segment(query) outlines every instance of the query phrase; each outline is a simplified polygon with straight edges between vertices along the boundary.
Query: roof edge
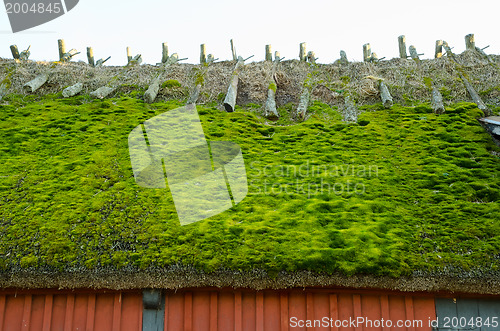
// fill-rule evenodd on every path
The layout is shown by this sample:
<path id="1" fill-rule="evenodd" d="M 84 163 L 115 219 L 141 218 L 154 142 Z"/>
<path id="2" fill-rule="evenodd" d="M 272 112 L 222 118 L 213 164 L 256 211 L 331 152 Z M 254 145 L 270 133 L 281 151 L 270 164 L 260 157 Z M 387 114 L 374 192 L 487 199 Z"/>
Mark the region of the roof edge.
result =
<path id="1" fill-rule="evenodd" d="M 482 275 L 458 274 L 453 275 L 442 273 L 426 274 L 422 273 L 396 278 L 387 276 L 365 275 L 321 274 L 308 271 L 288 272 L 281 272 L 275 277 L 271 277 L 266 271 L 256 270 L 240 272 L 229 270 L 221 270 L 210 273 L 205 273 L 191 267 L 181 266 L 176 266 L 163 269 L 122 271 L 105 269 L 92 271 L 34 271 L 0 272 L 0 288 L 14 288 L 37 289 L 48 288 L 71 289 L 83 288 L 116 290 L 152 288 L 175 289 L 205 287 L 217 287 L 248 288 L 257 290 L 270 289 L 282 289 L 302 287 L 339 287 L 357 289 L 376 289 L 407 292 L 453 292 L 471 294 L 500 295 L 500 272 L 492 271 Z"/>

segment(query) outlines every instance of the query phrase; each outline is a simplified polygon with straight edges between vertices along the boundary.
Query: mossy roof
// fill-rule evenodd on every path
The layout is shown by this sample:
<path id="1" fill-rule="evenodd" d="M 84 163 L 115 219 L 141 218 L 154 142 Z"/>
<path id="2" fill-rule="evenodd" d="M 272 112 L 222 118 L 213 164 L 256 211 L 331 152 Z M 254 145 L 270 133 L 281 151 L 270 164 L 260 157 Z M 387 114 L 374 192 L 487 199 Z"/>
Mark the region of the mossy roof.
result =
<path id="1" fill-rule="evenodd" d="M 433 290 L 451 289 L 459 278 L 469 285 L 482 282 L 486 291 L 499 291 L 498 277 L 500 262 L 500 169 L 499 150 L 476 120 L 482 115 L 473 103 L 462 103 L 448 106 L 444 115 L 434 115 L 427 104 L 405 107 L 398 105 L 386 110 L 379 105 L 365 106 L 358 125 L 342 122 L 338 112 L 325 104 L 315 103 L 308 109 L 312 115 L 306 122 L 289 125 L 270 125 L 258 116 L 255 108 L 237 108 L 235 113 L 226 113 L 214 105 L 197 106 L 207 140 L 232 140 L 242 148 L 250 191 L 245 199 L 229 210 L 205 220 L 184 226 L 180 226 L 169 189 L 139 188 L 134 179 L 129 156 L 127 136 L 132 129 L 151 117 L 181 106 L 181 102 L 171 101 L 147 105 L 137 98 L 126 97 L 104 100 L 91 100 L 85 96 L 63 99 L 55 95 L 32 101 L 30 97 L 10 96 L 0 107 L 0 286 L 48 287 L 175 287 L 200 285 L 271 287 L 306 285 L 340 285 Z M 419 287 L 410 281 L 418 277 L 434 284 Z M 455 280 L 448 286 L 435 284 L 444 277 Z M 289 109 L 283 108 L 279 110 L 284 116 Z M 404 279 L 407 285 L 395 285 Z"/>

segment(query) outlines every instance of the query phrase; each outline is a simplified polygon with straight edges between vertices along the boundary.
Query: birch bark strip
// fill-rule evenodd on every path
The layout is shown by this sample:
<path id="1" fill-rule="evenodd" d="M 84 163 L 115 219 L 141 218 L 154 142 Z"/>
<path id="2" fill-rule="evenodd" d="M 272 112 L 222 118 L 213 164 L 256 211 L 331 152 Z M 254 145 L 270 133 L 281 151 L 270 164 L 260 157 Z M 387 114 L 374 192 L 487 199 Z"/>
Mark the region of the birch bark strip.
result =
<path id="1" fill-rule="evenodd" d="M 434 86 L 432 92 L 431 106 L 432 106 L 434 113 L 439 114 L 443 114 L 445 111 L 443 100 L 442 96 L 437 87 Z"/>
<path id="2" fill-rule="evenodd" d="M 379 83 L 379 86 L 381 98 L 383 104 L 386 109 L 387 109 L 391 108 L 393 104 L 393 100 L 388 89 L 388 88 L 385 83 L 381 80 Z"/>
<path id="3" fill-rule="evenodd" d="M 49 73 L 44 73 L 39 75 L 32 80 L 23 85 L 24 90 L 28 93 L 32 93 L 36 91 L 39 88 L 46 83 L 49 77 Z"/>

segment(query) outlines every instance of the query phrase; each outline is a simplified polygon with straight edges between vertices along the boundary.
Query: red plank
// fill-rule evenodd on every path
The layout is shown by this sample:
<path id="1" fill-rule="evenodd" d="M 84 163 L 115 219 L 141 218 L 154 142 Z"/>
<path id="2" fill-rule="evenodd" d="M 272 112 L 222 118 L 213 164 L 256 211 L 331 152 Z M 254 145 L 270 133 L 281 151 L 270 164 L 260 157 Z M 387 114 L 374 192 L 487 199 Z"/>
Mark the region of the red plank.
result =
<path id="1" fill-rule="evenodd" d="M 414 319 L 414 315 L 413 298 L 410 296 L 406 296 L 405 299 L 405 309 L 406 315 L 405 322 L 408 321 L 413 321 Z M 411 327 L 406 328 L 407 331 L 415 331 L 415 329 L 412 325 Z"/>
<path id="2" fill-rule="evenodd" d="M 256 291 L 242 291 L 242 305 L 244 308 L 242 312 L 243 331 L 256 331 Z"/>
<path id="3" fill-rule="evenodd" d="M 235 322 L 234 327 L 234 331 L 242 331 L 242 296 L 241 291 L 236 291 L 234 294 L 234 307 L 235 315 L 234 320 Z"/>
<path id="4" fill-rule="evenodd" d="M 42 330 L 45 331 L 50 331 L 51 329 L 52 312 L 53 300 L 53 296 L 49 294 L 48 293 L 45 297 L 45 302 L 43 320 L 43 325 Z"/>
<path id="5" fill-rule="evenodd" d="M 289 329 L 289 324 L 288 303 L 288 294 L 286 293 L 281 292 L 280 295 L 280 306 L 281 326 L 281 331 L 288 331 Z"/>
<path id="6" fill-rule="evenodd" d="M 256 331 L 264 331 L 264 299 L 263 292 L 261 291 L 257 291 L 256 296 Z"/>
<path id="7" fill-rule="evenodd" d="M 210 297 L 210 331 L 217 331 L 218 329 L 217 325 L 218 317 L 218 293 L 214 291 L 215 292 L 211 292 Z"/>
<path id="8" fill-rule="evenodd" d="M 27 294 L 29 295 L 25 295 L 23 314 L 22 320 L 21 331 L 29 331 L 30 328 L 31 316 L 32 295 Z"/>
<path id="9" fill-rule="evenodd" d="M 86 331 L 94 331 L 94 323 L 96 304 L 96 295 L 94 294 L 90 294 L 88 298 L 87 320 L 86 327 Z"/>
<path id="10" fill-rule="evenodd" d="M 314 301 L 313 294 L 309 292 L 306 292 L 306 319 L 311 321 L 314 320 Z M 306 330 L 315 330 L 315 328 L 306 328 Z"/>
<path id="11" fill-rule="evenodd" d="M 75 296 L 70 294 L 71 295 L 67 295 L 65 313 L 65 319 L 64 330 L 71 330 L 73 322 L 74 305 L 75 301 Z"/>
<path id="12" fill-rule="evenodd" d="M 435 301 L 433 297 L 414 297 L 413 301 L 414 305 L 414 313 L 415 319 L 423 321 L 422 328 L 417 328 L 418 331 L 422 330 L 423 331 L 431 331 L 432 329 L 429 322 L 436 319 Z"/>
<path id="13" fill-rule="evenodd" d="M 115 331 L 120 331 L 121 329 L 121 311 L 122 305 L 121 301 L 122 301 L 121 293 L 115 293 L 114 298 L 113 307 L 113 311 L 112 330 Z"/>
<path id="14" fill-rule="evenodd" d="M 330 294 L 329 297 L 329 305 L 330 315 L 329 315 L 333 322 L 333 327 L 330 328 L 330 330 L 334 331 L 338 331 L 341 329 L 336 325 L 336 321 L 340 320 L 339 319 L 338 310 L 338 306 L 337 295 L 335 294 Z"/>
<path id="15" fill-rule="evenodd" d="M 167 293 L 165 293 L 165 303 L 164 322 L 164 331 L 168 331 L 169 330 L 168 326 L 169 310 L 169 294 Z M 142 299 L 141 301 L 141 331 L 142 329 Z"/>
<path id="16" fill-rule="evenodd" d="M 192 331 L 192 317 L 193 313 L 192 306 L 192 296 L 193 296 L 192 292 L 188 292 L 184 293 L 184 331 Z"/>
<path id="17" fill-rule="evenodd" d="M 356 319 L 359 317 L 365 317 L 366 319 L 366 316 L 363 316 L 361 304 L 361 297 L 359 294 L 355 294 L 354 296 L 353 294 L 353 309 L 354 313 L 352 317 L 350 318 L 355 319 Z M 356 331 L 362 331 L 362 327 L 358 326 L 357 326 L 353 328 Z"/>
<path id="18" fill-rule="evenodd" d="M 390 320 L 391 319 L 389 307 L 389 300 L 388 295 L 381 295 L 380 298 L 381 314 L 381 318 L 386 321 Z M 389 327 L 385 325 L 382 330 L 385 331 L 390 331 L 390 327 Z"/>
<path id="19" fill-rule="evenodd" d="M 280 316 L 280 297 L 278 292 L 274 291 L 265 291 L 263 294 L 263 306 L 264 330 L 280 330 L 281 319 Z"/>
<path id="20" fill-rule="evenodd" d="M 6 295 L 0 295 L 0 330 L 3 330 L 4 328 L 4 321 L 5 309 L 6 299 Z"/>
<path id="21" fill-rule="evenodd" d="M 209 329 L 210 325 L 210 292 L 203 291 L 201 292 L 194 292 L 193 299 L 193 331 L 205 331 Z"/>

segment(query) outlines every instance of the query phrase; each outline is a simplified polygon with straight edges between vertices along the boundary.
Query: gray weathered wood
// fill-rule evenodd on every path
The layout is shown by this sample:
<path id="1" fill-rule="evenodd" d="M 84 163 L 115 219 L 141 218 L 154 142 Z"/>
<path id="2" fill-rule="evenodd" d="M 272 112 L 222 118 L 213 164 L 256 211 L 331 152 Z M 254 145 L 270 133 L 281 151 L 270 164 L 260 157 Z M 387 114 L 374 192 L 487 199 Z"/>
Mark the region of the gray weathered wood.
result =
<path id="1" fill-rule="evenodd" d="M 201 44 L 200 47 L 200 64 L 203 64 L 207 62 L 206 51 L 206 49 L 205 44 Z"/>
<path id="2" fill-rule="evenodd" d="M 238 59 L 236 49 L 233 42 L 233 39 L 231 39 L 230 42 L 232 55 L 233 61 L 237 61 Z"/>
<path id="3" fill-rule="evenodd" d="M 414 45 L 410 45 L 409 48 L 411 58 L 418 63 L 420 62 L 420 60 L 416 49 Z"/>
<path id="4" fill-rule="evenodd" d="M 2 100 L 5 95 L 7 95 L 7 92 L 10 86 L 10 81 L 4 81 L 0 83 L 0 101 Z"/>
<path id="5" fill-rule="evenodd" d="M 65 43 L 63 39 L 59 39 L 58 42 L 59 57 L 59 61 L 62 61 L 63 57 L 66 52 Z"/>
<path id="6" fill-rule="evenodd" d="M 83 85 L 80 81 L 79 83 L 77 83 L 64 89 L 62 93 L 63 97 L 67 98 L 78 94 L 82 91 L 83 87 Z"/>
<path id="7" fill-rule="evenodd" d="M 306 116 L 307 109 L 309 104 L 310 96 L 310 92 L 308 88 L 307 87 L 303 87 L 298 106 L 297 110 L 298 118 L 302 120 L 304 120 Z"/>
<path id="8" fill-rule="evenodd" d="M 237 63 L 233 72 L 231 78 L 227 93 L 224 100 L 223 105 L 226 111 L 229 112 L 233 112 L 236 102 L 237 94 L 237 90 L 239 78 L 238 76 L 241 69 L 244 65 L 244 61 L 242 57 L 239 57 Z"/>
<path id="9" fill-rule="evenodd" d="M 307 61 L 310 63 L 314 63 L 312 64 L 316 63 L 316 59 L 315 54 L 313 51 L 309 51 L 307 55 Z"/>
<path id="10" fill-rule="evenodd" d="M 441 53 L 443 53 L 442 48 L 443 50 L 443 40 L 436 40 L 435 49 L 435 58 L 441 58 L 443 54 Z"/>
<path id="11" fill-rule="evenodd" d="M 268 90 L 268 94 L 264 110 L 264 116 L 269 119 L 274 120 L 278 120 L 279 118 L 279 114 L 277 111 L 275 98 L 276 90 L 276 84 L 272 85 L 271 86 L 272 82 L 269 87 Z"/>
<path id="12" fill-rule="evenodd" d="M 142 62 L 142 56 L 141 54 L 137 54 L 137 55 L 130 59 L 130 61 L 128 63 L 129 66 L 140 65 Z"/>
<path id="13" fill-rule="evenodd" d="M 364 62 L 370 62 L 372 58 L 372 56 L 371 47 L 369 43 L 363 45 L 363 58 Z"/>
<path id="14" fill-rule="evenodd" d="M 380 80 L 379 83 L 379 88 L 382 102 L 385 108 L 387 109 L 391 108 L 393 104 L 393 100 L 387 87 L 383 80 Z"/>
<path id="15" fill-rule="evenodd" d="M 24 61 L 28 60 L 28 59 L 30 55 L 30 50 L 31 44 L 28 48 L 20 53 L 19 58 L 20 60 L 24 60 Z"/>
<path id="16" fill-rule="evenodd" d="M 160 88 L 160 84 L 162 79 L 163 74 L 166 72 L 168 66 L 175 63 L 179 61 L 178 56 L 175 52 L 169 58 L 165 64 L 160 68 L 160 71 L 158 75 L 153 79 L 144 95 L 144 101 L 147 103 L 151 103 L 155 100 Z"/>
<path id="17" fill-rule="evenodd" d="M 149 85 L 148 90 L 145 92 L 144 97 L 144 101 L 147 103 L 152 103 L 155 99 L 158 93 L 160 86 L 160 80 L 162 75 L 160 73 Z"/>
<path id="18" fill-rule="evenodd" d="M 101 99 L 105 98 L 115 90 L 115 88 L 114 87 L 106 86 L 102 86 L 96 90 L 90 93 L 90 94 L 92 97 Z"/>
<path id="19" fill-rule="evenodd" d="M 88 62 L 90 66 L 94 67 L 95 65 L 94 55 L 92 47 L 87 47 L 87 54 Z"/>
<path id="20" fill-rule="evenodd" d="M 275 97 L 277 89 L 277 85 L 275 80 L 275 76 L 278 65 L 280 61 L 279 53 L 275 58 L 272 68 L 271 73 L 271 77 L 268 88 L 268 94 L 266 102 L 264 109 L 264 116 L 272 120 L 279 120 L 279 114 L 276 107 L 276 102 Z"/>
<path id="21" fill-rule="evenodd" d="M 161 63 L 166 63 L 169 57 L 168 52 L 168 45 L 165 41 L 163 44 L 162 42 L 162 58 Z"/>
<path id="22" fill-rule="evenodd" d="M 462 73 L 461 71 L 458 71 L 458 74 L 465 86 L 469 94 L 473 101 L 477 105 L 480 110 L 482 110 L 485 116 L 491 116 L 492 112 L 484 103 L 478 94 L 468 80 Z M 444 40 L 443 45 L 448 55 L 459 67 L 460 65 L 457 59 L 451 49 L 448 43 Z"/>
<path id="23" fill-rule="evenodd" d="M 344 108 L 342 113 L 343 117 L 343 120 L 347 122 L 357 122 L 358 116 L 358 110 L 353 100 L 350 95 L 345 96 Z"/>
<path id="24" fill-rule="evenodd" d="M 348 58 L 347 60 L 346 52 L 343 50 L 341 50 L 340 53 L 340 63 L 343 64 L 348 64 Z"/>
<path id="25" fill-rule="evenodd" d="M 275 51 L 274 55 L 274 59 L 276 62 L 276 60 L 280 61 L 282 60 L 280 56 L 280 52 L 279 51 Z"/>
<path id="26" fill-rule="evenodd" d="M 49 76 L 48 72 L 37 75 L 33 80 L 32 80 L 23 85 L 23 89 L 28 93 L 32 93 L 34 92 L 44 84 L 46 83 L 49 77 Z"/>
<path id="27" fill-rule="evenodd" d="M 408 57 L 406 49 L 406 38 L 404 35 L 400 35 L 398 38 L 399 54 L 401 59 L 407 59 Z"/>
<path id="28" fill-rule="evenodd" d="M 272 56 L 271 45 L 266 45 L 265 48 L 265 61 L 269 61 L 269 62 L 273 61 Z"/>
<path id="29" fill-rule="evenodd" d="M 298 46 L 300 47 L 299 52 L 299 57 L 300 61 L 306 61 L 306 44 L 307 43 L 303 42 Z"/>
<path id="30" fill-rule="evenodd" d="M 434 86 L 432 92 L 431 105 L 435 114 L 443 114 L 445 111 L 443 100 L 442 96 L 437 87 Z"/>
<path id="31" fill-rule="evenodd" d="M 200 83 L 196 85 L 192 92 L 191 92 L 187 102 L 187 104 L 195 104 L 197 101 L 198 100 L 202 85 Z"/>
<path id="32" fill-rule="evenodd" d="M 20 55 L 18 49 L 17 45 L 11 45 L 10 47 L 12 55 L 15 60 L 19 60 Z"/>
<path id="33" fill-rule="evenodd" d="M 475 50 L 475 41 L 474 34 L 469 34 L 465 36 L 466 49 L 469 50 Z"/>
<path id="34" fill-rule="evenodd" d="M 71 50 L 63 54 L 62 58 L 59 60 L 62 62 L 70 62 L 73 57 L 80 53 L 75 49 L 71 49 Z"/>
<path id="35" fill-rule="evenodd" d="M 110 56 L 109 55 L 106 59 L 102 59 L 102 58 L 97 61 L 95 65 L 97 67 L 101 66 L 112 57 Z"/>
<path id="36" fill-rule="evenodd" d="M 372 52 L 370 57 L 369 62 L 378 62 L 379 60 L 378 55 L 374 52 Z"/>
<path id="37" fill-rule="evenodd" d="M 213 54 L 208 54 L 207 59 L 207 63 L 212 63 L 216 61 L 217 60 L 219 59 L 215 59 Z"/>

